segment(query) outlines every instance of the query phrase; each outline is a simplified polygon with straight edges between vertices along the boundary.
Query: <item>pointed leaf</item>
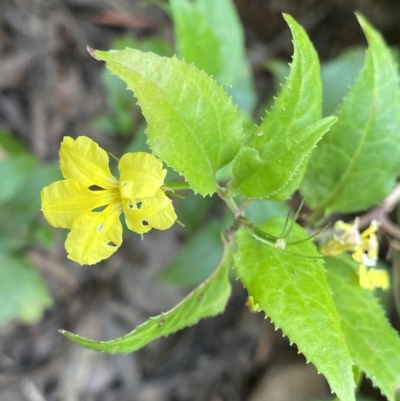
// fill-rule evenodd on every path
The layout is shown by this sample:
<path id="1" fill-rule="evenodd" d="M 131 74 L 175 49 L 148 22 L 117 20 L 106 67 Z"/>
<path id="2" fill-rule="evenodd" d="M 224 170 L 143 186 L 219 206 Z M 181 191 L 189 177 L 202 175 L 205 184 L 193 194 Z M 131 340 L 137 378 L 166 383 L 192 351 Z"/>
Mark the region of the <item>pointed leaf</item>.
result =
<path id="1" fill-rule="evenodd" d="M 234 161 L 233 172 L 235 179 L 231 185 L 232 191 L 251 197 L 267 198 L 277 192 L 288 184 L 299 171 L 299 167 L 306 162 L 312 149 L 333 122 L 333 120 L 321 120 L 322 95 L 319 62 L 318 57 L 304 29 L 289 16 L 284 16 L 292 32 L 294 48 L 294 53 L 289 76 L 286 81 L 270 112 L 266 115 L 259 127 L 254 131 L 247 144 L 247 148 L 242 149 L 238 156 Z M 300 182 L 301 176 L 291 190 L 296 190 Z"/>
<path id="2" fill-rule="evenodd" d="M 62 334 L 82 347 L 112 354 L 117 353 L 127 353 L 135 351 L 141 348 L 153 340 L 177 331 L 183 328 L 197 323 L 200 319 L 216 315 L 224 311 L 227 302 L 231 291 L 231 286 L 228 275 L 230 266 L 230 253 L 228 248 L 228 244 L 224 243 L 224 254 L 219 265 L 210 277 L 204 282 L 190 293 L 182 302 L 168 312 L 159 315 L 151 318 L 128 334 L 122 337 L 109 341 L 96 341 L 73 334 L 64 330 L 59 330 Z"/>
<path id="3" fill-rule="evenodd" d="M 339 120 L 313 153 L 301 189 L 308 205 L 326 215 L 336 212 L 353 212 L 366 209 L 382 200 L 391 190 L 400 169 L 400 118 L 398 76 L 397 67 L 388 48 L 379 33 L 362 17 L 357 16 L 367 38 L 369 45 L 364 65 L 355 83 L 346 96 L 337 114 Z"/>
<path id="4" fill-rule="evenodd" d="M 185 177 L 195 191 L 207 196 L 215 192 L 216 185 L 215 172 L 227 164 L 236 156 L 243 136 L 241 122 L 236 108 L 221 87 L 205 73 L 175 58 L 160 57 L 150 53 L 145 53 L 132 49 L 106 52 L 94 51 L 95 58 L 106 61 L 108 69 L 126 82 L 138 100 L 148 124 L 147 134 L 149 145 L 155 154 Z"/>
<path id="5" fill-rule="evenodd" d="M 300 185 L 300 180 L 302 177 L 295 172 L 305 170 L 301 168 L 302 164 L 306 162 L 311 151 L 322 137 L 336 120 L 336 117 L 327 117 L 307 126 L 303 129 L 297 132 L 293 138 L 289 138 L 285 143 L 283 140 L 271 140 L 260 155 L 257 149 L 246 147 L 242 148 L 234 161 L 233 168 L 233 172 L 235 180 L 231 188 L 237 188 L 239 193 L 251 198 L 260 198 L 287 199 Z M 294 187 L 292 183 L 293 178 L 296 178 Z M 286 186 L 289 186 L 290 190 L 286 190 Z M 277 195 L 278 191 L 282 194 Z"/>
<path id="6" fill-rule="evenodd" d="M 238 250 L 234 255 L 234 265 L 239 278 L 255 301 L 276 326 L 281 329 L 306 357 L 327 379 L 333 392 L 343 401 L 354 400 L 354 385 L 351 360 L 340 325 L 339 317 L 332 299 L 331 290 L 326 279 L 322 259 L 313 259 L 320 256 L 314 245 L 308 241 L 300 244 L 286 247 L 289 254 L 272 246 L 267 245 L 256 239 L 242 228 L 236 235 Z M 283 218 L 274 218 L 261 227 L 264 231 L 273 235 L 280 235 L 284 222 Z M 295 224 L 293 236 L 289 240 L 297 240 L 307 236 L 302 228 Z M 303 258 L 294 254 L 308 256 Z"/>
<path id="7" fill-rule="evenodd" d="M 358 277 L 354 269 L 355 262 L 347 254 L 346 257 L 326 259 L 328 280 L 332 288 L 334 301 L 341 317 L 342 327 L 352 359 L 357 365 L 371 380 L 374 386 L 379 387 L 384 395 L 391 401 L 395 401 L 395 388 L 400 385 L 400 356 L 398 351 L 400 347 L 400 338 L 398 334 L 389 323 L 380 304 L 371 292 L 360 287 Z"/>

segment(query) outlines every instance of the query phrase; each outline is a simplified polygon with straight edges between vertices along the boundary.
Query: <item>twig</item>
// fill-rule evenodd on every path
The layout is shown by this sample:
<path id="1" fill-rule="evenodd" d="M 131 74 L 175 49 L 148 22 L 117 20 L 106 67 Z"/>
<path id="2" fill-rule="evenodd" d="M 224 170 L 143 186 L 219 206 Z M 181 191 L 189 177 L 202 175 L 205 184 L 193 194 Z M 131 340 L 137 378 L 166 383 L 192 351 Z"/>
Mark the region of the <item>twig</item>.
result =
<path id="1" fill-rule="evenodd" d="M 375 219 L 381 222 L 383 228 L 390 234 L 400 239 L 400 227 L 394 224 L 389 220 L 387 216 L 395 207 L 399 203 L 400 199 L 400 183 L 394 189 L 385 199 L 382 203 L 360 217 L 360 227 L 362 228 L 367 226 Z"/>

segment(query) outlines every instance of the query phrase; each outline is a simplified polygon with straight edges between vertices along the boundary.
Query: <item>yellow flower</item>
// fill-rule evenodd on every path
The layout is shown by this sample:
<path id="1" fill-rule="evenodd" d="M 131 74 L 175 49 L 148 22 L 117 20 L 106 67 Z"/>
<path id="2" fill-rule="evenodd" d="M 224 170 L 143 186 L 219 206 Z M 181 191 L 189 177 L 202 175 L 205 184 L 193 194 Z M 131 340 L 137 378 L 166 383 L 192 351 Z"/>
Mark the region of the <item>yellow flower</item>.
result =
<path id="1" fill-rule="evenodd" d="M 352 225 L 339 221 L 336 222 L 334 228 L 334 238 L 321 248 L 322 255 L 335 255 L 346 251 L 350 251 L 354 260 L 359 263 L 359 277 L 360 287 L 372 290 L 376 288 L 381 288 L 385 289 L 389 288 L 389 277 L 387 271 L 373 268 L 377 264 L 379 245 L 376 233 L 380 224 L 374 219 L 368 228 L 361 233 L 359 230 L 359 221 L 357 217 Z"/>
<path id="2" fill-rule="evenodd" d="M 119 180 L 111 174 L 109 167 L 109 158 L 107 153 L 88 137 L 81 136 L 75 140 L 70 137 L 64 137 L 60 150 L 60 165 L 64 180 L 56 182 L 44 188 L 41 193 L 42 210 L 46 219 L 52 226 L 71 229 L 65 244 L 69 258 L 81 264 L 94 264 L 109 257 L 118 249 L 122 242 L 122 226 L 119 216 L 123 210 L 127 227 L 140 235 L 154 229 L 164 230 L 170 228 L 176 220 L 176 215 L 171 201 L 161 188 L 166 174 L 161 161 L 151 154 L 142 152 L 124 154 L 118 164 L 120 175 Z"/>

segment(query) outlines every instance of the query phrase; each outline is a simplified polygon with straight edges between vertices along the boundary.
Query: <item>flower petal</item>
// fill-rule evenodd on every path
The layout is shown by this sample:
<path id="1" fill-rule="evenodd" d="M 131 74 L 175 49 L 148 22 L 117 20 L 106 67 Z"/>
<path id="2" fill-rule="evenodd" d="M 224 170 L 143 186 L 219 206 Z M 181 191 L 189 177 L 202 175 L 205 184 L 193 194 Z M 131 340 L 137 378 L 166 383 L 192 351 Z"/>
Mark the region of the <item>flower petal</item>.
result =
<path id="1" fill-rule="evenodd" d="M 360 264 L 359 267 L 359 283 L 361 288 L 372 290 L 373 288 L 371 285 L 368 275 L 368 271 L 366 266 L 362 264 Z"/>
<path id="2" fill-rule="evenodd" d="M 149 198 L 135 199 L 123 199 L 124 211 L 127 225 L 129 229 L 139 234 L 147 233 L 152 228 L 163 230 L 170 228 L 175 222 L 177 217 L 173 207 L 172 202 L 164 193 L 162 190 L 157 190 L 154 196 Z"/>
<path id="3" fill-rule="evenodd" d="M 140 152 L 128 153 L 121 157 L 119 164 L 120 178 L 120 190 L 122 198 L 145 198 L 153 196 L 158 189 L 163 185 L 164 179 L 167 171 L 163 167 L 162 161 L 150 153 Z"/>
<path id="4" fill-rule="evenodd" d="M 102 199 L 104 191 L 99 191 L 93 192 L 75 180 L 64 180 L 55 182 L 41 190 L 41 200 L 42 210 L 47 221 L 54 227 L 71 228 L 75 219 L 82 214 L 89 212 L 96 208 L 108 203 Z"/>
<path id="5" fill-rule="evenodd" d="M 86 264 L 91 265 L 109 257 L 117 250 L 122 243 L 122 225 L 119 218 L 121 211 L 121 205 L 117 203 L 113 203 L 101 212 L 89 212 L 78 217 L 74 222 L 73 227 L 67 238 L 65 245 L 69 258 L 81 264 Z"/>
<path id="6" fill-rule="evenodd" d="M 361 264 L 359 267 L 359 282 L 361 287 L 372 291 L 377 288 L 381 288 L 386 291 L 390 286 L 390 281 L 388 273 L 386 270 L 373 268 L 367 269 L 366 266 Z"/>
<path id="7" fill-rule="evenodd" d="M 374 288 L 382 288 L 383 290 L 387 290 L 390 286 L 390 281 L 388 273 L 386 270 L 380 269 L 371 268 L 368 273 L 369 273 L 369 278 Z"/>
<path id="8" fill-rule="evenodd" d="M 115 187 L 119 184 L 117 178 L 113 177 L 109 168 L 109 158 L 106 152 L 96 143 L 89 138 L 84 136 L 80 136 L 75 140 L 70 137 L 64 137 L 60 150 L 60 165 L 63 176 L 67 179 L 73 179 L 81 183 L 86 187 L 97 186 L 104 189 L 110 189 Z"/>

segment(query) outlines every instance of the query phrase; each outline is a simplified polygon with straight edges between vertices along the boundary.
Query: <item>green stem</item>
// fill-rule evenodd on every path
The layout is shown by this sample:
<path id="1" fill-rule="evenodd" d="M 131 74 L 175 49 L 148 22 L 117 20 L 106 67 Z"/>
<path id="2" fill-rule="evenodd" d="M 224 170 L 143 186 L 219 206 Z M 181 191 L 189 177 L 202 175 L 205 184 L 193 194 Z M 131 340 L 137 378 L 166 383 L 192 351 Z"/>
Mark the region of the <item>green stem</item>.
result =
<path id="1" fill-rule="evenodd" d="M 241 213 L 239 206 L 236 203 L 232 196 L 229 196 L 227 191 L 226 189 L 222 187 L 217 187 L 217 192 L 221 199 L 226 203 L 228 207 L 234 215 L 236 219 Z"/>
<path id="2" fill-rule="evenodd" d="M 172 190 L 183 190 L 190 189 L 190 184 L 184 181 L 179 181 L 177 182 L 165 182 L 163 186 Z"/>

